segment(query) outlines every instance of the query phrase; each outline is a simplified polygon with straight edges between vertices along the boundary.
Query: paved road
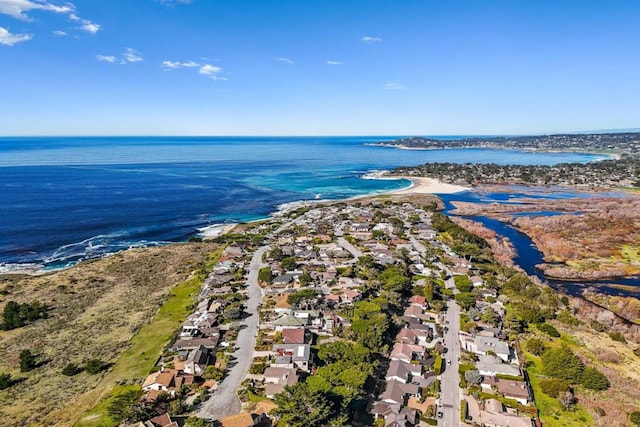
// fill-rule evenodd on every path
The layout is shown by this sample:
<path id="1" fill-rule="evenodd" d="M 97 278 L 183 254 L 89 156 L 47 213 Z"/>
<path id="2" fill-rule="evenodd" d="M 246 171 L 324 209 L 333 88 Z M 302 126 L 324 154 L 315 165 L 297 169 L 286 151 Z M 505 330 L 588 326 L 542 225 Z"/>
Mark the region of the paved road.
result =
<path id="1" fill-rule="evenodd" d="M 338 237 L 338 244 L 352 254 L 352 256 L 356 259 L 357 259 L 363 255 L 361 251 L 360 251 L 346 240 L 346 239 L 342 237 Z"/>
<path id="2" fill-rule="evenodd" d="M 448 301 L 448 309 L 446 315 L 447 325 L 448 329 L 444 337 L 444 343 L 448 351 L 444 354 L 444 358 L 452 363 L 449 365 L 445 363 L 445 370 L 441 377 L 441 383 L 440 406 L 438 410 L 443 412 L 443 417 L 439 420 L 438 425 L 448 427 L 460 425 L 460 399 L 461 391 L 459 385 L 459 377 L 458 370 L 459 364 L 460 348 L 458 338 L 460 325 L 459 320 L 460 309 L 454 301 Z"/>
<path id="3" fill-rule="evenodd" d="M 252 362 L 255 346 L 255 339 L 258 327 L 259 317 L 257 306 L 262 302 L 262 290 L 258 285 L 258 273 L 262 265 L 262 256 L 268 250 L 270 246 L 261 246 L 254 254 L 249 265 L 249 272 L 247 282 L 247 292 L 248 298 L 245 311 L 250 315 L 240 323 L 244 326 L 239 332 L 236 343 L 237 350 L 233 353 L 232 363 L 235 363 L 210 399 L 204 402 L 198 414 L 199 417 L 215 420 L 240 413 L 242 409 L 241 403 L 237 395 L 238 389 L 248 372 Z"/>

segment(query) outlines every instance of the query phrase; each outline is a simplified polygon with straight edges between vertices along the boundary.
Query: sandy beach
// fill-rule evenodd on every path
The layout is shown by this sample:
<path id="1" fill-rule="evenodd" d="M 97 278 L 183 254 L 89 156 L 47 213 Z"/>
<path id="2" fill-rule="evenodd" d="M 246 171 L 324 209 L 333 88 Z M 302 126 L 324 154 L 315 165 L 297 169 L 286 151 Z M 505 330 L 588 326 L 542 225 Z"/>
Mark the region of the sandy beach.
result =
<path id="1" fill-rule="evenodd" d="M 392 191 L 391 194 L 451 194 L 471 190 L 471 188 L 442 182 L 431 178 L 407 176 L 395 176 L 392 178 L 406 179 L 412 182 L 411 186 L 405 189 Z"/>

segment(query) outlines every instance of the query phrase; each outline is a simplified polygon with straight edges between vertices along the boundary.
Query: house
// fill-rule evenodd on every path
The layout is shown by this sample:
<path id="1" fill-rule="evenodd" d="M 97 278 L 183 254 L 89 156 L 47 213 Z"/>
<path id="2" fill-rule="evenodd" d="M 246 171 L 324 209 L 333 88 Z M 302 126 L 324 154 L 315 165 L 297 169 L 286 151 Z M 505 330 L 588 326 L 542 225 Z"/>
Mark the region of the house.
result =
<path id="1" fill-rule="evenodd" d="M 311 363 L 311 351 L 310 344 L 275 344 L 272 349 L 273 354 L 271 366 L 274 367 L 288 368 L 292 369 L 296 367 L 306 372 L 309 372 Z"/>
<path id="2" fill-rule="evenodd" d="M 294 316 L 290 314 L 285 314 L 287 315 L 282 316 L 274 321 L 273 324 L 275 330 L 281 332 L 286 328 L 292 328 L 303 327 L 307 325 L 306 319 L 302 319 L 298 317 Z"/>
<path id="3" fill-rule="evenodd" d="M 524 381 L 500 379 L 496 377 L 487 376 L 483 378 L 481 385 L 483 390 L 492 391 L 496 391 L 507 398 L 516 400 L 523 405 L 529 404 L 532 400 L 530 389 Z"/>
<path id="4" fill-rule="evenodd" d="M 184 372 L 188 374 L 198 375 L 199 376 L 203 374 L 206 368 L 210 361 L 211 357 L 210 350 L 202 345 L 199 345 L 195 350 L 190 352 L 185 362 L 184 368 Z"/>
<path id="5" fill-rule="evenodd" d="M 340 296 L 340 302 L 344 304 L 352 304 L 357 301 L 361 299 L 362 294 L 360 291 L 352 289 L 348 289 L 341 295 Z"/>
<path id="6" fill-rule="evenodd" d="M 409 397 L 419 397 L 419 386 L 410 383 L 406 383 L 393 379 L 386 382 L 386 387 L 383 393 L 379 396 L 379 400 L 383 402 L 402 405 L 405 405 Z"/>
<path id="7" fill-rule="evenodd" d="M 424 354 L 425 350 L 423 347 L 416 345 L 401 343 L 395 343 L 390 356 L 390 360 L 400 360 L 409 363 L 417 356 L 421 359 Z"/>
<path id="8" fill-rule="evenodd" d="M 205 338 L 180 338 L 176 340 L 171 348 L 173 351 L 188 350 L 196 350 L 199 346 L 203 346 L 208 349 L 213 350 L 217 348 L 218 344 L 219 336 L 212 336 Z"/>
<path id="9" fill-rule="evenodd" d="M 411 304 L 405 310 L 403 314 L 403 319 L 407 320 L 410 318 L 414 318 L 422 320 L 426 320 L 427 316 L 425 316 L 423 308 L 419 305 Z"/>
<path id="10" fill-rule="evenodd" d="M 300 327 L 296 328 L 282 328 L 282 337 L 285 344 L 305 344 L 306 342 L 305 331 L 305 327 Z"/>
<path id="11" fill-rule="evenodd" d="M 421 365 L 413 364 L 409 363 L 399 360 L 392 360 L 389 365 L 385 378 L 387 381 L 396 380 L 401 382 L 408 383 L 412 382 L 412 378 L 421 375 L 422 367 Z"/>
<path id="12" fill-rule="evenodd" d="M 182 375 L 175 369 L 173 370 L 166 370 L 149 374 L 142 385 L 142 389 L 148 392 L 154 390 L 168 393 L 172 395 L 177 391 L 181 389 L 183 385 L 192 384 L 193 382 L 193 375 Z"/>
<path id="13" fill-rule="evenodd" d="M 221 427 L 251 427 L 263 425 L 270 425 L 267 423 L 268 417 L 264 414 L 257 414 L 241 413 L 239 414 L 223 418 L 219 420 Z"/>
<path id="14" fill-rule="evenodd" d="M 521 372 L 519 366 L 504 363 L 500 358 L 489 355 L 479 355 L 479 361 L 475 363 L 480 375 L 486 376 L 494 376 L 498 375 L 521 376 Z"/>
<path id="15" fill-rule="evenodd" d="M 475 350 L 469 349 L 476 354 L 483 355 L 488 354 L 492 352 L 501 359 L 507 362 L 512 361 L 512 351 L 508 344 L 500 339 L 492 337 L 487 337 L 479 335 L 475 340 Z"/>
<path id="16" fill-rule="evenodd" d="M 409 303 L 412 305 L 416 305 L 425 310 L 429 308 L 429 305 L 424 296 L 418 295 L 413 295 L 413 296 L 409 298 Z"/>
<path id="17" fill-rule="evenodd" d="M 474 275 L 470 277 L 470 281 L 471 281 L 473 286 L 476 287 L 482 286 L 484 283 L 484 281 L 481 276 L 475 275 Z"/>
<path id="18" fill-rule="evenodd" d="M 480 420 L 473 420 L 478 424 L 488 427 L 532 427 L 535 425 L 532 419 L 512 413 L 506 411 L 503 404 L 499 401 L 495 399 L 489 399 L 484 402 L 484 409 L 480 411 Z"/>
<path id="19" fill-rule="evenodd" d="M 393 413 L 386 417 L 385 418 L 385 427 L 407 427 L 414 426 L 419 424 L 419 418 L 416 409 L 404 408 L 398 413 Z"/>
<path id="20" fill-rule="evenodd" d="M 298 377 L 296 369 L 273 367 L 267 367 L 264 373 L 264 378 L 266 386 L 265 395 L 268 398 L 272 399 L 277 394 L 283 391 L 285 386 L 289 386 L 298 382 Z"/>
<path id="21" fill-rule="evenodd" d="M 386 419 L 386 417 L 392 414 L 395 414 L 400 412 L 401 405 L 392 403 L 377 401 L 372 406 L 372 414 L 378 419 Z"/>

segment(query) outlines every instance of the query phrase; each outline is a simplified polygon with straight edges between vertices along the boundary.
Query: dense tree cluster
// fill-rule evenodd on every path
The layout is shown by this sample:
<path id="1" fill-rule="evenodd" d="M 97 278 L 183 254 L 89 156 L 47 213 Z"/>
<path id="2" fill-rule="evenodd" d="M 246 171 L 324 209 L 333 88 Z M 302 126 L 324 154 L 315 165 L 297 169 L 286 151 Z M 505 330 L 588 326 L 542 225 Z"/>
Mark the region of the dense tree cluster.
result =
<path id="1" fill-rule="evenodd" d="M 298 383 L 292 386 L 287 386 L 284 391 L 275 397 L 275 402 L 279 405 L 272 413 L 279 417 L 284 424 L 292 427 L 299 426 L 337 426 L 350 425 L 350 421 L 358 408 L 366 407 L 366 395 L 367 385 L 374 371 L 373 355 L 371 351 L 359 343 L 343 341 L 339 341 L 319 346 L 318 357 L 323 364 L 317 370 L 316 375 L 309 377 L 305 383 Z"/>
<path id="2" fill-rule="evenodd" d="M 0 325 L 0 329 L 5 330 L 9 330 L 25 326 L 27 324 L 39 319 L 46 318 L 48 315 L 48 308 L 46 305 L 39 302 L 25 303 L 20 304 L 14 301 L 8 301 L 4 308 L 3 315 L 3 321 Z"/>

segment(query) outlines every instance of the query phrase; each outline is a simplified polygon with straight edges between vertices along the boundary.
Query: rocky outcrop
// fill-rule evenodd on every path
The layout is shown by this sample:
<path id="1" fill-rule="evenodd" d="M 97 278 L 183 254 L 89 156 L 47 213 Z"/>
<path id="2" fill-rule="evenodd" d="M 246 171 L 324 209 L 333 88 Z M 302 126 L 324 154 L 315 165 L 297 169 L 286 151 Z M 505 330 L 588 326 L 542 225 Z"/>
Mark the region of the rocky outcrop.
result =
<path id="1" fill-rule="evenodd" d="M 571 308 L 575 316 L 581 320 L 588 323 L 595 320 L 607 326 L 611 332 L 616 331 L 622 333 L 628 341 L 632 341 L 636 343 L 640 343 L 640 325 L 635 323 L 620 315 L 595 302 L 590 300 L 591 297 L 595 299 L 599 296 L 586 290 L 582 298 L 573 298 L 571 301 Z"/>

